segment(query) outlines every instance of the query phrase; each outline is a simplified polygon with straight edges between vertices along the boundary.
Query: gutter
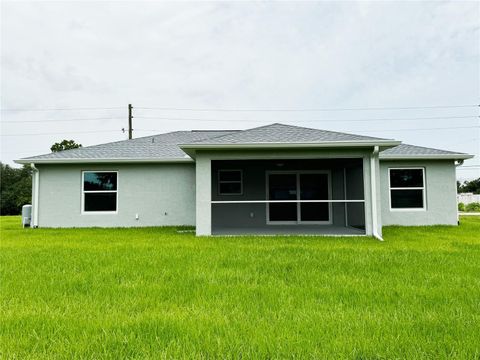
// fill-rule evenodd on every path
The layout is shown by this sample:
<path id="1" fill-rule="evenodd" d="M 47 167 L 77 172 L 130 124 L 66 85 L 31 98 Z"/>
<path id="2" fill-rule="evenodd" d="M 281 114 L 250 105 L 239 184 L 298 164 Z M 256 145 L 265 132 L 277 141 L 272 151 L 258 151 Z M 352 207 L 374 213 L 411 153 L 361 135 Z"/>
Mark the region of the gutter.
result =
<path id="1" fill-rule="evenodd" d="M 15 163 L 22 164 L 29 164 L 33 161 L 38 164 L 61 164 L 86 163 L 90 164 L 97 163 L 191 163 L 195 161 L 189 157 L 183 158 L 159 159 L 137 158 L 100 158 L 96 159 L 88 158 L 58 158 L 42 159 L 26 158 L 22 159 L 14 160 Z"/>
<path id="2" fill-rule="evenodd" d="M 426 155 L 387 155 L 389 154 L 384 155 L 380 154 L 380 161 L 385 160 L 443 160 L 441 159 L 448 160 L 461 160 L 470 159 L 474 157 L 474 155 L 467 154 L 463 154 L 459 153 L 460 154 L 442 154 L 432 155 L 434 154 Z"/>
<path id="3" fill-rule="evenodd" d="M 401 141 L 391 140 L 358 140 L 356 141 L 329 141 L 317 143 L 303 143 L 299 142 L 295 143 L 275 142 L 277 143 L 269 142 L 243 143 L 229 144 L 214 144 L 210 143 L 194 144 L 196 143 L 182 144 L 177 145 L 184 151 L 193 158 L 196 150 L 239 150 L 244 149 L 248 150 L 275 149 L 298 149 L 335 148 L 349 148 L 368 147 L 375 146 L 385 148 L 389 148 L 397 146 L 401 144 Z"/>
<path id="4" fill-rule="evenodd" d="M 39 206 L 39 169 L 35 167 L 35 163 L 31 163 L 31 167 L 33 171 L 32 184 L 32 200 L 34 197 L 34 205 L 32 208 L 32 219 L 33 217 L 32 223 L 33 221 L 32 226 L 34 228 L 38 228 Z"/>
<path id="5" fill-rule="evenodd" d="M 345 147 L 372 146 L 382 146 L 391 147 L 400 145 L 402 141 L 390 140 L 358 140 L 356 141 L 331 141 L 310 143 L 296 142 L 284 143 L 286 142 L 265 142 L 245 143 L 225 144 L 205 143 L 197 144 L 193 143 L 187 144 L 179 144 L 178 146 L 183 149 L 226 149 L 249 148 L 285 148 L 324 147 L 330 147 L 334 146 Z"/>
<path id="6" fill-rule="evenodd" d="M 375 160 L 379 155 L 379 146 L 374 146 L 374 149 L 370 158 L 370 164 L 371 190 L 372 212 L 372 228 L 373 226 L 372 232 L 374 237 L 381 241 L 384 241 L 382 237 L 377 230 L 378 225 L 377 210 L 376 182 Z"/>

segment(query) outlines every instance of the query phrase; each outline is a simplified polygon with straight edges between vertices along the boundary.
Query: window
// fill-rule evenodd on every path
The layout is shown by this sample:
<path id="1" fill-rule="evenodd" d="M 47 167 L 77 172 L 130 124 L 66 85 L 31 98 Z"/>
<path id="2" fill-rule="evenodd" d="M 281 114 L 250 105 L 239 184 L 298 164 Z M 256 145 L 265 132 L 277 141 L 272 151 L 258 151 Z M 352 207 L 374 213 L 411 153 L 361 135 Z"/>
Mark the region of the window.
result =
<path id="1" fill-rule="evenodd" d="M 390 194 L 390 205 L 391 209 L 420 210 L 425 210 L 425 193 L 424 168 L 389 168 Z"/>
<path id="2" fill-rule="evenodd" d="M 218 195 L 242 195 L 243 190 L 242 177 L 242 170 L 218 170 Z"/>
<path id="3" fill-rule="evenodd" d="M 117 197 L 118 193 L 117 188 L 117 177 L 118 173 L 115 171 L 83 171 L 82 188 L 82 212 L 89 213 L 103 213 L 108 212 L 112 213 L 117 211 Z"/>

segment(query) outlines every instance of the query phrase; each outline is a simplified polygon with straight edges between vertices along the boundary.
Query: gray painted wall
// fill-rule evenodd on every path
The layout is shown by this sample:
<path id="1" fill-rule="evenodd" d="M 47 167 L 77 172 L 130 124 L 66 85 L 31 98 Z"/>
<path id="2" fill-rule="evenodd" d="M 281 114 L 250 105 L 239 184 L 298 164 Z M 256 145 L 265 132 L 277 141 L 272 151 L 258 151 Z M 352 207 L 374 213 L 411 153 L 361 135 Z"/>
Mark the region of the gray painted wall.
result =
<path id="1" fill-rule="evenodd" d="M 40 172 L 39 221 L 39 227 L 89 227 L 93 226 L 104 227 L 158 226 L 171 225 L 195 225 L 195 164 L 149 164 L 83 165 L 36 165 Z M 118 170 L 118 214 L 81 214 L 82 180 L 82 170 Z M 138 212 L 139 220 L 134 218 Z"/>
<path id="2" fill-rule="evenodd" d="M 197 231 L 201 236 L 211 234 L 211 218 L 212 214 L 210 202 L 212 197 L 211 160 L 258 158 L 276 159 L 295 158 L 319 158 L 331 156 L 347 157 L 355 155 L 364 157 L 364 171 L 351 169 L 351 176 L 347 174 L 347 198 L 356 199 L 364 190 L 366 202 L 367 234 L 370 234 L 371 209 L 369 205 L 369 150 L 329 151 L 316 151 L 237 152 L 220 154 L 210 153 L 197 154 L 197 164 L 131 164 L 105 165 L 37 165 L 40 172 L 39 223 L 39 227 L 82 227 L 97 226 L 104 227 L 182 225 L 195 225 L 195 210 L 198 218 Z M 380 165 L 379 183 L 381 218 L 382 225 L 422 225 L 445 224 L 455 225 L 457 221 L 455 168 L 453 161 L 432 160 L 428 161 L 391 161 L 381 160 Z M 81 170 L 119 170 L 119 191 L 118 214 L 81 214 Z M 401 167 L 424 166 L 426 173 L 426 201 L 427 209 L 423 211 L 391 211 L 389 207 L 388 167 Z M 265 205 L 249 205 L 249 212 L 240 209 L 241 205 L 231 205 L 232 209 L 226 212 L 233 211 L 233 219 L 238 219 L 234 212 L 248 213 L 253 210 L 256 214 L 264 214 Z M 350 204 L 349 209 L 349 224 L 365 221 L 363 215 L 356 221 L 354 208 L 364 205 Z M 353 186 L 361 184 L 353 179 L 362 175 L 365 177 L 364 188 Z M 253 219 L 265 225 L 265 215 Z M 340 211 L 335 209 L 334 217 L 341 219 Z M 135 213 L 139 213 L 139 220 L 135 220 Z M 212 212 L 216 217 L 215 207 Z M 197 201 L 195 206 L 196 192 L 197 190 Z M 339 196 L 341 191 L 337 188 Z"/>
<path id="3" fill-rule="evenodd" d="M 424 160 L 420 161 L 392 160 L 381 160 L 380 165 L 381 197 L 381 210 L 383 225 L 434 225 L 438 224 L 457 225 L 456 182 L 456 169 L 453 160 Z M 393 167 L 425 167 L 426 196 L 426 210 L 390 210 L 388 168 Z"/>

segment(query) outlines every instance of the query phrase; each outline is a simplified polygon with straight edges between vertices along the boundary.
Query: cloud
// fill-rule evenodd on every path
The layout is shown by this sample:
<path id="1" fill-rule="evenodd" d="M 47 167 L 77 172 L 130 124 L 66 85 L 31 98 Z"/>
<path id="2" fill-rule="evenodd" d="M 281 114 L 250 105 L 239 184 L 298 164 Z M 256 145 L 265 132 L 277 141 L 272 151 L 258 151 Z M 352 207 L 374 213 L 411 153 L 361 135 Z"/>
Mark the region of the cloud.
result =
<path id="1" fill-rule="evenodd" d="M 70 2 L 3 2 L 2 7 L 2 108 L 98 107 L 125 106 L 130 102 L 137 106 L 266 108 L 284 108 L 398 106 L 477 103 L 479 94 L 479 38 L 480 12 L 478 2 L 313 2 L 262 3 Z M 135 127 L 163 131 L 193 128 L 247 128 L 257 123 L 239 121 L 254 118 L 265 122 L 278 121 L 338 130 L 367 133 L 373 127 L 364 123 L 299 122 L 324 118 L 346 118 L 454 115 L 476 115 L 471 109 L 436 111 L 314 114 L 270 113 L 194 113 L 135 110 L 139 116 L 225 118 L 226 122 L 135 120 Z M 31 120 L 109 116 L 119 118 L 111 121 L 48 124 L 49 132 L 67 132 L 118 129 L 110 133 L 68 135 L 86 144 L 117 140 L 125 136 L 118 130 L 125 126 L 126 110 L 112 111 L 29 113 L 3 113 L 2 120 Z M 393 132 L 398 128 L 452 126 L 452 122 L 440 121 L 374 123 L 374 129 L 386 129 L 373 135 L 392 137 L 427 146 L 451 148 L 452 138 L 463 136 L 462 130 L 448 134 L 444 132 Z M 40 136 L 33 145 L 30 137 L 2 137 L 2 161 L 10 161 L 16 157 L 43 152 L 60 136 Z M 2 123 L 2 133 L 47 132 L 44 125 Z M 457 151 L 479 152 L 474 141 L 454 146 Z M 477 119 L 462 120 L 461 125 L 474 125 Z"/>

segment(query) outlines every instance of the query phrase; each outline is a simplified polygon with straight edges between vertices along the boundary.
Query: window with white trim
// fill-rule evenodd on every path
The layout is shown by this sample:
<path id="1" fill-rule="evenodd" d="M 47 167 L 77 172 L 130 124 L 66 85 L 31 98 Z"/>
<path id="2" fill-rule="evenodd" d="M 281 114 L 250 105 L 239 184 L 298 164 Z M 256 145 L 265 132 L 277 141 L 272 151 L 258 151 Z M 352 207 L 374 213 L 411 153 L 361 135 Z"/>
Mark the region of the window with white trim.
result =
<path id="1" fill-rule="evenodd" d="M 424 168 L 389 168 L 390 200 L 390 208 L 393 210 L 397 209 L 414 210 L 425 210 L 425 173 Z"/>
<path id="2" fill-rule="evenodd" d="M 242 195 L 243 191 L 243 175 L 241 170 L 218 170 L 218 195 Z"/>
<path id="3" fill-rule="evenodd" d="M 114 171 L 84 171 L 82 177 L 82 212 L 88 213 L 117 212 L 118 188 L 118 172 Z"/>

